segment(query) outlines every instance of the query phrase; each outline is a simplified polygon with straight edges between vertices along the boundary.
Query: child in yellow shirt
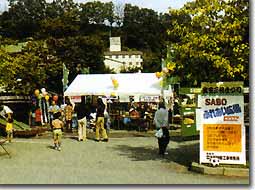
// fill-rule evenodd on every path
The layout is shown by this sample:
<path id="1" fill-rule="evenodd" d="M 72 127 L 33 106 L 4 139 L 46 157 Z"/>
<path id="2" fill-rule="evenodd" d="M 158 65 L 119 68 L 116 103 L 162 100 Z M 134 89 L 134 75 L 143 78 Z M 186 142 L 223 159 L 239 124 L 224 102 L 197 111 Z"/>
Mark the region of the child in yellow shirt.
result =
<path id="1" fill-rule="evenodd" d="M 61 149 L 61 144 L 62 132 L 64 124 L 63 121 L 62 121 L 59 119 L 61 115 L 61 112 L 57 112 L 53 114 L 53 119 L 52 123 L 53 129 L 53 133 L 54 149 L 55 149 L 60 151 Z"/>
<path id="2" fill-rule="evenodd" d="M 9 114 L 5 114 L 7 115 L 6 120 L 7 118 L 6 129 L 7 137 L 7 141 L 11 142 L 13 138 L 13 118 L 11 113 L 7 113 Z"/>

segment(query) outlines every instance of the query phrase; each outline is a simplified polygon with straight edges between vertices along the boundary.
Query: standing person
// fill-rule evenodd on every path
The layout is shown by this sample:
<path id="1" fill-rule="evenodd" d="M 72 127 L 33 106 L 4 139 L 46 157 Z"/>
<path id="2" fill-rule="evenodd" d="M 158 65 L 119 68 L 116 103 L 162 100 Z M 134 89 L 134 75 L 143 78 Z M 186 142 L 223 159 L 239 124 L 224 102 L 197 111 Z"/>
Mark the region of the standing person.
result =
<path id="1" fill-rule="evenodd" d="M 1 113 L 0 111 L 0 115 L 6 119 L 6 128 L 5 128 L 7 135 L 7 141 L 11 142 L 11 141 L 13 137 L 13 120 L 14 122 L 13 115 L 13 111 L 7 106 L 3 105 L 0 107 Z"/>
<path id="2" fill-rule="evenodd" d="M 86 130 L 87 122 L 85 106 L 85 98 L 84 96 L 80 97 L 82 98 L 81 103 L 77 104 L 75 107 L 75 113 L 77 114 L 78 124 L 78 141 L 86 141 Z"/>
<path id="3" fill-rule="evenodd" d="M 104 127 L 104 119 L 105 105 L 100 97 L 99 99 L 98 97 L 97 101 L 96 124 L 96 139 L 95 139 L 98 143 L 100 140 L 100 131 L 103 139 L 102 141 L 108 142 L 108 137 L 106 131 Z"/>
<path id="4" fill-rule="evenodd" d="M 159 106 L 158 110 L 155 113 L 154 120 L 155 126 L 156 124 L 156 130 L 162 130 L 163 133 L 161 137 L 158 137 L 159 153 L 161 155 L 168 154 L 164 151 L 166 151 L 167 146 L 169 143 L 170 138 L 168 128 L 168 111 L 165 106 L 163 102 L 161 102 L 160 101 Z"/>
<path id="5" fill-rule="evenodd" d="M 37 126 L 41 126 L 42 125 L 41 120 L 41 110 L 39 106 L 36 106 L 35 113 L 35 125 Z"/>
<path id="6" fill-rule="evenodd" d="M 104 115 L 104 123 L 107 135 L 110 133 L 111 121 L 110 116 L 107 110 L 105 110 Z"/>
<path id="7" fill-rule="evenodd" d="M 36 126 L 35 117 L 35 112 L 37 108 L 36 105 L 36 99 L 35 101 L 32 97 L 32 101 L 30 115 L 30 120 L 29 124 L 31 127 L 35 127 Z"/>
<path id="8" fill-rule="evenodd" d="M 70 101 L 68 97 L 66 100 L 66 106 L 64 108 L 65 121 L 66 127 L 66 131 L 72 131 L 72 118 L 73 110 L 73 106 Z"/>
<path id="9" fill-rule="evenodd" d="M 53 114 L 59 112 L 60 111 L 60 107 L 58 106 L 54 100 L 52 101 L 52 105 L 50 106 L 48 111 L 50 116 L 50 124 L 52 129 L 52 124 L 53 118 L 54 120 Z"/>
<path id="10" fill-rule="evenodd" d="M 57 112 L 53 114 L 53 119 L 52 123 L 53 129 L 53 135 L 54 147 L 55 149 L 60 151 L 61 149 L 61 144 L 62 132 L 64 124 L 59 118 L 61 117 L 61 112 Z"/>
<path id="11" fill-rule="evenodd" d="M 13 138 L 13 117 L 12 113 L 7 113 L 6 115 L 7 121 L 6 126 L 7 140 L 7 141 L 11 142 Z"/>

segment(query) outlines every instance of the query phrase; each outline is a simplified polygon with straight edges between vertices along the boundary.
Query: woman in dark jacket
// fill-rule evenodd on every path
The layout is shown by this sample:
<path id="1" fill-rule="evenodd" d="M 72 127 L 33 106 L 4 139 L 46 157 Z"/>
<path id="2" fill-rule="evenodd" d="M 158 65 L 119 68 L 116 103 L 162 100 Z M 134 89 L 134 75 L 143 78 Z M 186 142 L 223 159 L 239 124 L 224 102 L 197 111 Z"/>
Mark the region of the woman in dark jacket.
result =
<path id="1" fill-rule="evenodd" d="M 100 133 L 101 131 L 101 135 L 103 139 L 102 140 L 106 142 L 108 141 L 108 137 L 106 131 L 104 127 L 104 116 L 105 106 L 101 98 L 98 98 L 97 101 L 97 106 L 96 123 L 96 141 L 99 141 L 100 139 Z"/>
<path id="2" fill-rule="evenodd" d="M 85 106 L 85 99 L 83 96 L 82 99 L 81 103 L 77 104 L 74 109 L 77 114 L 78 124 L 78 141 L 85 141 L 86 139 L 86 130 L 87 122 Z"/>

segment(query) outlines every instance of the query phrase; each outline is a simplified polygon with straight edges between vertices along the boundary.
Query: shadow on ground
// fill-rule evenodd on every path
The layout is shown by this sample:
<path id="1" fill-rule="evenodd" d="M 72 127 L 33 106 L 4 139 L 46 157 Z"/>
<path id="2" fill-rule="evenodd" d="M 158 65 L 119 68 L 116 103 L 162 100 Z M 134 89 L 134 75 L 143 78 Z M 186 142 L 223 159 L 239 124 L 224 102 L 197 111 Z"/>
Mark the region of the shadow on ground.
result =
<path id="1" fill-rule="evenodd" d="M 161 160 L 164 162 L 174 162 L 189 168 L 190 167 L 192 162 L 198 162 L 199 160 L 199 143 L 195 143 L 197 144 L 187 145 L 180 145 L 179 148 L 174 149 L 170 147 L 168 147 L 168 154 L 163 157 L 159 155 L 158 154 L 158 150 L 153 147 L 150 148 L 146 147 L 136 147 L 125 145 L 119 145 L 113 149 L 117 150 L 119 152 L 120 156 L 125 156 L 129 158 L 133 161 L 138 161 L 157 160 Z"/>

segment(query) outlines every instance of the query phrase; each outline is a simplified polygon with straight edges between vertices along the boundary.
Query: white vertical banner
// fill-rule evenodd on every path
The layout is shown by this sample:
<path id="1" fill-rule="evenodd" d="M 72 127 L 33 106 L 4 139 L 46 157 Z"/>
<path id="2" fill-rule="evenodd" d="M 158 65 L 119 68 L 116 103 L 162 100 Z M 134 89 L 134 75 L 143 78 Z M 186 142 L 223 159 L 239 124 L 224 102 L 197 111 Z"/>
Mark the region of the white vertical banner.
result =
<path id="1" fill-rule="evenodd" d="M 200 131 L 201 125 L 202 127 L 202 122 L 201 124 L 202 120 L 202 116 L 203 116 L 200 108 L 197 108 L 196 111 L 196 130 L 199 131 Z"/>
<path id="2" fill-rule="evenodd" d="M 221 85 L 222 89 L 219 92 L 219 88 L 215 91 L 212 90 L 215 87 L 210 87 L 212 92 L 208 93 L 204 93 L 199 100 L 199 105 L 201 105 L 201 112 L 200 139 L 200 163 L 210 163 L 212 159 L 217 159 L 219 163 L 228 164 L 246 164 L 245 134 L 244 117 L 244 98 L 239 88 L 237 89 L 238 84 L 234 83 L 232 87 L 230 81 L 229 83 Z"/>

